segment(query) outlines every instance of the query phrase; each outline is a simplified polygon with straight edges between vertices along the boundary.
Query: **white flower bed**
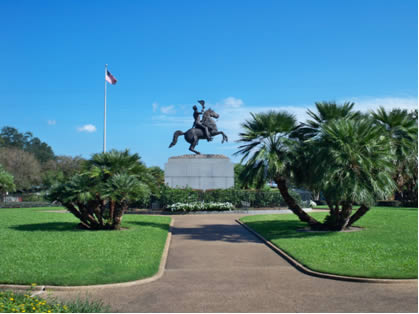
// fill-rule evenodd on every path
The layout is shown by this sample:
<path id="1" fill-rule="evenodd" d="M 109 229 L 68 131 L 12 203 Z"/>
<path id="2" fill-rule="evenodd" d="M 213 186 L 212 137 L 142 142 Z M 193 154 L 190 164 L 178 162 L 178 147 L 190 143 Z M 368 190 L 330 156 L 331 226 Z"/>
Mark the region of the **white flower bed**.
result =
<path id="1" fill-rule="evenodd" d="M 193 202 L 189 203 L 176 203 L 168 206 L 168 209 L 172 211 L 172 212 L 179 211 L 201 211 L 222 210 L 226 210 L 230 211 L 234 209 L 234 205 L 232 203 L 228 202 L 211 202 L 207 203 L 201 202 Z"/>

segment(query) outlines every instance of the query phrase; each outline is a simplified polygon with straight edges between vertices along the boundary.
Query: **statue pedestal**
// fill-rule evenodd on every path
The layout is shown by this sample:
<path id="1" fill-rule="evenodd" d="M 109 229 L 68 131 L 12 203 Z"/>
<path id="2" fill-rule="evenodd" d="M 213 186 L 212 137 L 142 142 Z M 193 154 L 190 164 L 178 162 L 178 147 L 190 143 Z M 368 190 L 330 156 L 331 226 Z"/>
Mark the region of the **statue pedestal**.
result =
<path id="1" fill-rule="evenodd" d="M 186 155 L 170 157 L 168 161 L 165 165 L 165 184 L 173 188 L 182 188 L 189 187 L 193 189 L 205 190 L 218 189 L 226 189 L 234 186 L 234 165 L 229 158 L 223 155 L 203 154 L 201 155 Z"/>

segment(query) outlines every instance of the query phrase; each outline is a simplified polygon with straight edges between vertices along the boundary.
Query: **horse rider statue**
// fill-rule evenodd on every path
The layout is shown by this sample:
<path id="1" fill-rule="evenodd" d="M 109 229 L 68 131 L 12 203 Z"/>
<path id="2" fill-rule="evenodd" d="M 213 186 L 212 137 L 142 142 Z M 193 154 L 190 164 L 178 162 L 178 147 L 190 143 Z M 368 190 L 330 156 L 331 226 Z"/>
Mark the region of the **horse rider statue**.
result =
<path id="1" fill-rule="evenodd" d="M 197 154 L 201 153 L 197 151 L 195 149 L 200 139 L 207 139 L 207 141 L 211 141 L 213 137 L 218 135 L 222 135 L 222 143 L 228 141 L 227 135 L 223 132 L 218 130 L 216 123 L 213 119 L 218 119 L 220 115 L 210 108 L 205 111 L 205 100 L 198 100 L 202 107 L 202 111 L 198 111 L 197 106 L 193 106 L 194 114 L 193 112 L 194 123 L 192 127 L 188 130 L 184 132 L 180 130 L 175 131 L 173 135 L 173 139 L 168 148 L 175 146 L 177 142 L 179 136 L 183 135 L 186 141 L 191 144 L 189 150 Z M 202 120 L 200 119 L 200 115 L 202 115 Z"/>
<path id="2" fill-rule="evenodd" d="M 200 118 L 200 115 L 205 113 L 205 101 L 203 100 L 198 100 L 198 103 L 200 103 L 202 107 L 202 111 L 198 111 L 197 107 L 195 104 L 193 107 L 194 112 L 193 113 L 194 122 L 192 128 L 196 127 L 201 129 L 204 130 L 207 141 L 212 141 L 213 139 L 210 134 L 207 126 L 203 124 Z"/>

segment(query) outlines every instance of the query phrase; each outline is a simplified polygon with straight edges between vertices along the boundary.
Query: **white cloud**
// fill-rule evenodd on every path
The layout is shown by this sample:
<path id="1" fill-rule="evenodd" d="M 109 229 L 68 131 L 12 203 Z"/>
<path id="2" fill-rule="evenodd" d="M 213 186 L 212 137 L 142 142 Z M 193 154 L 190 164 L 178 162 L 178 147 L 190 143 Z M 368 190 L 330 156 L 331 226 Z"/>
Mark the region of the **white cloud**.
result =
<path id="1" fill-rule="evenodd" d="M 56 125 L 56 120 L 48 120 L 47 124 L 48 122 L 48 125 Z"/>
<path id="2" fill-rule="evenodd" d="M 164 114 L 172 114 L 176 113 L 175 107 L 174 105 L 170 105 L 168 106 L 162 106 L 160 109 L 160 111 Z"/>
<path id="3" fill-rule="evenodd" d="M 241 107 L 244 103 L 242 99 L 237 98 L 233 97 L 228 97 L 224 99 L 223 99 L 221 103 L 217 103 L 217 105 L 223 105 L 227 107 L 237 108 Z"/>
<path id="4" fill-rule="evenodd" d="M 355 102 L 355 109 L 365 112 L 371 110 L 375 110 L 380 107 L 384 107 L 384 109 L 389 110 L 396 108 L 411 110 L 417 109 L 418 105 L 418 99 L 413 97 L 382 97 L 378 98 L 366 97 L 361 98 L 353 98 L 348 100 Z"/>
<path id="5" fill-rule="evenodd" d="M 158 108 L 159 104 L 156 102 L 155 102 L 152 104 L 153 112 L 156 112 Z"/>
<path id="6" fill-rule="evenodd" d="M 90 124 L 87 124 L 81 127 L 79 127 L 76 129 L 80 132 L 86 132 L 91 133 L 96 131 L 96 127 L 94 125 Z"/>

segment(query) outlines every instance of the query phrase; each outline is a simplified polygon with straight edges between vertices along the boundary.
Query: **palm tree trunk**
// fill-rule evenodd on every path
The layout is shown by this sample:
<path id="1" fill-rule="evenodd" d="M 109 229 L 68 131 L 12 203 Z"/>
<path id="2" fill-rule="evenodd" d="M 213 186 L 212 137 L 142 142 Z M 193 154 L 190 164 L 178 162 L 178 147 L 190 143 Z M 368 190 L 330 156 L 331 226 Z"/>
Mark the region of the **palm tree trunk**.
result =
<path id="1" fill-rule="evenodd" d="M 111 200 L 109 206 L 109 219 L 112 223 L 114 221 L 115 209 L 115 201 L 113 200 Z"/>
<path id="2" fill-rule="evenodd" d="M 343 202 L 342 204 L 342 208 L 339 219 L 339 225 L 338 227 L 340 231 L 341 231 L 347 228 L 349 223 L 350 217 L 352 210 L 352 204 L 348 202 Z"/>
<path id="3" fill-rule="evenodd" d="M 355 212 L 355 214 L 351 216 L 348 223 L 348 227 L 350 226 L 359 219 L 368 211 L 369 211 L 370 207 L 368 207 L 363 204 L 362 204 L 359 209 Z"/>
<path id="4" fill-rule="evenodd" d="M 281 194 L 288 206 L 291 211 L 296 215 L 297 215 L 300 220 L 307 223 L 312 227 L 318 227 L 322 225 L 322 224 L 315 219 L 313 218 L 309 215 L 298 205 L 293 197 L 289 194 L 286 179 L 282 177 L 277 177 L 279 178 L 275 178 L 275 183 L 276 183 Z"/>

